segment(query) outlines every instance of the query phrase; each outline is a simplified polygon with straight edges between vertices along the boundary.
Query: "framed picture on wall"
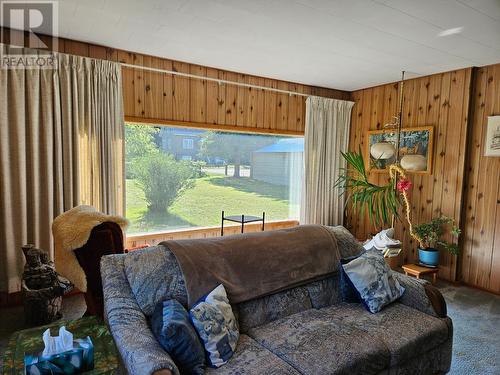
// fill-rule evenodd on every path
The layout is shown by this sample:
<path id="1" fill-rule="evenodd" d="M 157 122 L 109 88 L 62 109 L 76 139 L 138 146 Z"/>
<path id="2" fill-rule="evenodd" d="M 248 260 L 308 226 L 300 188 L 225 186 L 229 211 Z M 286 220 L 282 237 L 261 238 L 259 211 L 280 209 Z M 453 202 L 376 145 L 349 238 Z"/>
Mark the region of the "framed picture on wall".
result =
<path id="1" fill-rule="evenodd" d="M 400 163 L 403 168 L 410 173 L 425 174 L 432 174 L 433 134 L 433 126 L 421 126 L 423 127 L 402 128 L 400 136 Z M 386 129 L 384 130 L 373 130 L 367 132 L 368 146 L 367 152 L 368 170 L 375 172 L 382 172 L 386 171 L 388 166 L 394 163 L 396 159 L 396 150 L 397 134 L 394 129 Z"/>
<path id="2" fill-rule="evenodd" d="M 488 119 L 486 135 L 485 144 L 485 156 L 496 157 L 500 157 L 500 116 L 489 116 Z"/>

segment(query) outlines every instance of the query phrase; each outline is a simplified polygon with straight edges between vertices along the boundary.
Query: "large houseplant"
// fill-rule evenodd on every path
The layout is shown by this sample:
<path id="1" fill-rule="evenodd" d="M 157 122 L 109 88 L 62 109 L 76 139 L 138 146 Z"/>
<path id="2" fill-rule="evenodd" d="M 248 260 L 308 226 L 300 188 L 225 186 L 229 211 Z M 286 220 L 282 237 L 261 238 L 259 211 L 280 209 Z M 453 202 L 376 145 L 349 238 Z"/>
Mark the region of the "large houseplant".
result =
<path id="1" fill-rule="evenodd" d="M 334 185 L 340 189 L 341 194 L 346 194 L 346 206 L 351 204 L 352 208 L 359 216 L 363 216 L 367 211 L 370 222 L 377 231 L 382 228 L 386 228 L 391 225 L 392 217 L 399 217 L 398 209 L 401 204 L 398 191 L 394 187 L 394 182 L 383 185 L 378 185 L 368 181 L 368 176 L 360 147 L 358 152 L 349 151 L 341 154 L 347 163 L 347 168 L 342 168 L 342 172 Z"/>
<path id="2" fill-rule="evenodd" d="M 445 216 L 432 219 L 430 222 L 419 224 L 414 226 L 414 231 L 419 239 L 419 259 L 422 264 L 432 266 L 437 266 L 439 261 L 439 253 L 437 247 L 439 246 L 450 252 L 451 254 L 458 255 L 459 249 L 457 244 L 443 240 L 442 237 L 448 233 L 450 233 L 453 237 L 458 238 L 460 234 L 460 230 L 453 219 Z"/>

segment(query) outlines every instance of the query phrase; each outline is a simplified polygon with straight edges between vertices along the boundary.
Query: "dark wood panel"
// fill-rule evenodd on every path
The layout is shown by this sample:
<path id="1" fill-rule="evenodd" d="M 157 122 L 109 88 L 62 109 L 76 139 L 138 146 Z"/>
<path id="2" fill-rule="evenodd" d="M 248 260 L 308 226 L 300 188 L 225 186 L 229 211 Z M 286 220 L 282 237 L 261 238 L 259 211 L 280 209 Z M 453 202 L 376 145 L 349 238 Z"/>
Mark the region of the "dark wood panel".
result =
<path id="1" fill-rule="evenodd" d="M 206 110 L 207 100 L 206 81 L 198 79 L 189 79 L 190 87 L 190 97 L 189 101 L 190 107 L 190 121 L 203 123 L 207 122 L 206 119 Z M 195 65 L 190 65 L 190 73 L 194 75 L 202 77 L 206 76 L 206 68 L 201 66 Z"/>
<path id="2" fill-rule="evenodd" d="M 277 96 L 276 92 L 269 91 L 265 91 L 264 96 L 264 128 L 269 129 L 276 129 L 276 120 L 277 100 Z M 277 88 L 277 82 L 269 79 L 265 79 L 265 87 Z"/>
<path id="3" fill-rule="evenodd" d="M 220 85 L 216 82 L 210 81 L 206 81 L 206 122 L 213 124 L 218 124 L 219 118 L 219 106 L 220 108 L 219 99 L 220 101 L 219 92 L 219 87 Z M 206 75 L 210 78 L 219 79 L 219 72 L 215 69 L 211 68 L 207 68 Z"/>
<path id="4" fill-rule="evenodd" d="M 237 110 L 238 112 L 237 106 L 238 90 L 237 86 L 224 84 L 225 92 L 226 109 L 225 114 L 225 124 L 230 124 L 237 125 Z M 227 72 L 225 74 L 226 80 L 233 81 L 237 81 L 238 77 L 237 73 Z"/>
<path id="5" fill-rule="evenodd" d="M 173 75 L 173 100 L 172 105 L 173 111 L 171 120 L 189 121 L 191 116 L 190 95 L 190 80 L 185 77 L 177 75 Z M 172 70 L 177 72 L 190 73 L 190 67 L 188 63 L 176 62 L 174 61 L 172 65 Z M 124 114 L 128 114 L 127 108 Z"/>
<path id="6" fill-rule="evenodd" d="M 144 88 L 145 92 L 144 97 L 145 117 L 154 118 L 162 118 L 163 96 L 157 93 L 163 93 L 163 74 L 152 71 L 144 71 Z M 144 56 L 143 61 L 144 66 L 159 69 L 163 69 L 163 63 L 161 59 L 150 56 Z"/>
<path id="7" fill-rule="evenodd" d="M 163 84 L 163 90 L 162 94 L 163 98 L 162 103 L 162 108 L 159 118 L 164 119 L 169 118 L 173 118 L 173 107 L 174 85 L 173 76 L 170 74 L 162 74 Z M 173 67 L 172 60 L 162 59 L 162 69 L 172 71 Z"/>
<path id="8" fill-rule="evenodd" d="M 135 115 L 135 110 L 134 112 L 135 104 L 134 79 L 134 70 L 127 68 L 123 68 L 122 71 L 123 102 L 124 107 L 124 111 L 126 114 Z M 133 64 L 133 55 L 128 52 L 119 50 L 117 54 L 118 61 L 122 63 Z"/>

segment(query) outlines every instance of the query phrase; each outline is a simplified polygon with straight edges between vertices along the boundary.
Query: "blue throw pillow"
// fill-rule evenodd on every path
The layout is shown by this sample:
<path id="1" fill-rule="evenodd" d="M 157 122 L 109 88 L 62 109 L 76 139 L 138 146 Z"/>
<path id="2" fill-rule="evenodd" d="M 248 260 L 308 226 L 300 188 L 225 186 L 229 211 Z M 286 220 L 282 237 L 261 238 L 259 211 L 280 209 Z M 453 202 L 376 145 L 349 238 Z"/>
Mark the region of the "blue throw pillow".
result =
<path id="1" fill-rule="evenodd" d="M 225 364 L 234 354 L 239 336 L 239 329 L 225 290 L 224 285 L 220 285 L 207 295 L 201 298 L 191 309 L 189 313 L 191 320 L 201 339 L 205 348 L 209 365 L 212 367 L 219 367 Z"/>
<path id="2" fill-rule="evenodd" d="M 205 352 L 196 332 L 190 321 L 188 313 L 184 307 L 176 300 L 170 299 L 158 303 L 155 308 L 151 320 L 151 327 L 154 334 L 160 344 L 172 358 L 182 374 L 187 374 L 200 375 L 204 374 L 205 360 Z"/>
<path id="3" fill-rule="evenodd" d="M 373 313 L 379 312 L 382 308 L 401 297 L 405 290 L 393 276 L 392 271 L 386 263 L 382 253 L 378 250 L 374 249 L 365 252 L 355 259 L 343 265 L 342 266 L 348 277 L 358 292 L 366 308 Z"/>

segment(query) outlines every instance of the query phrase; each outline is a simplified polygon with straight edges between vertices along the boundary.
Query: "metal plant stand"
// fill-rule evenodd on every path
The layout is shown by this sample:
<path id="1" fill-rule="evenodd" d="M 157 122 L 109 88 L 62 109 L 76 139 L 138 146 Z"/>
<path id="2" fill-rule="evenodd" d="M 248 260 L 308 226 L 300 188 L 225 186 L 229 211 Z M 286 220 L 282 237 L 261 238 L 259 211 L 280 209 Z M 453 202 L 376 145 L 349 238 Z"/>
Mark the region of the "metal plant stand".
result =
<path id="1" fill-rule="evenodd" d="M 264 231 L 265 227 L 265 212 L 262 213 L 262 217 L 247 215 L 241 214 L 243 215 L 225 216 L 224 210 L 223 212 L 222 210 L 221 231 L 221 236 L 225 235 L 224 234 L 224 222 L 227 221 L 239 223 L 241 223 L 241 233 L 244 233 L 244 225 L 248 223 L 257 222 L 262 222 L 262 231 Z"/>

